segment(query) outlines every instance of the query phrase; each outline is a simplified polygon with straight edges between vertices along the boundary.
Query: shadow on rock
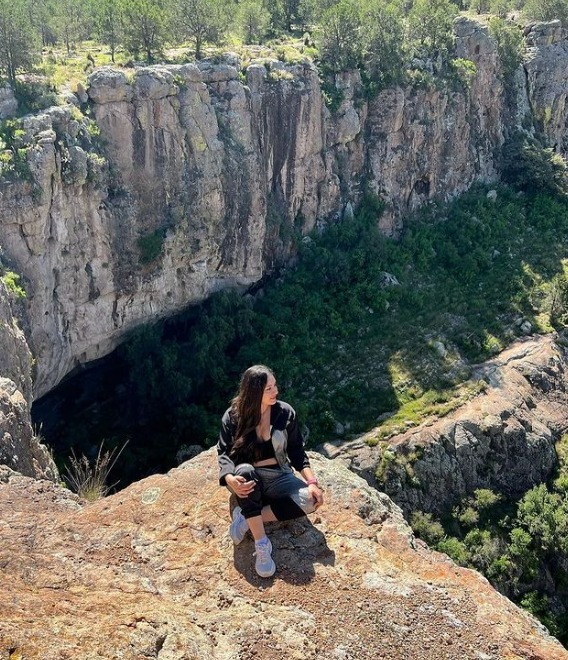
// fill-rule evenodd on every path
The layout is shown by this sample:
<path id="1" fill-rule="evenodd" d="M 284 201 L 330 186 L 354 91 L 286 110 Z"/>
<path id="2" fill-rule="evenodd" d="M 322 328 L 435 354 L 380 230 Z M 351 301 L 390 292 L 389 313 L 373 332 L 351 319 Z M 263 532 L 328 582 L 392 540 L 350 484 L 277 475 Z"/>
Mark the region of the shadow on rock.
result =
<path id="1" fill-rule="evenodd" d="M 254 542 L 249 532 L 241 544 L 234 547 L 234 566 L 251 585 L 258 587 L 262 586 L 267 587 L 272 585 L 276 579 L 280 579 L 290 584 L 299 585 L 306 584 L 312 581 L 315 576 L 315 563 L 332 567 L 335 563 L 335 552 L 328 547 L 324 534 L 312 524 L 309 519 L 305 518 L 286 522 L 267 524 L 267 534 L 272 542 L 273 550 L 272 555 L 277 567 L 275 575 L 271 578 L 262 578 L 257 575 L 254 568 Z"/>

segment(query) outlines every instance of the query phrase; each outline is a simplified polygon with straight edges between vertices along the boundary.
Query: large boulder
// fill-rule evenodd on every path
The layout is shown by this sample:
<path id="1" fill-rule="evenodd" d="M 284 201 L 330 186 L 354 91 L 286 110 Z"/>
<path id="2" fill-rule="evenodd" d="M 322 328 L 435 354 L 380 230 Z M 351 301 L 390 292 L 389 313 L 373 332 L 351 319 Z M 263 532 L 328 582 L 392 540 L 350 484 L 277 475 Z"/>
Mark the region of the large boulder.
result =
<path id="1" fill-rule="evenodd" d="M 154 475 L 92 505 L 82 505 L 75 496 L 53 484 L 27 479 L 4 470 L 0 475 L 0 567 L 0 657 L 51 660 L 73 658 L 84 660 L 156 658 L 160 660 L 265 660 L 332 658 L 431 660 L 499 659 L 566 660 L 568 652 L 533 619 L 492 589 L 486 580 L 473 571 L 456 567 L 446 556 L 433 552 L 413 537 L 397 506 L 338 463 L 312 454 L 313 465 L 326 490 L 327 503 L 312 519 L 272 525 L 269 531 L 278 569 L 273 579 L 260 579 L 253 570 L 253 542 L 248 538 L 235 548 L 228 535 L 229 512 L 227 491 L 218 486 L 215 453 L 212 449 L 164 475 Z"/>

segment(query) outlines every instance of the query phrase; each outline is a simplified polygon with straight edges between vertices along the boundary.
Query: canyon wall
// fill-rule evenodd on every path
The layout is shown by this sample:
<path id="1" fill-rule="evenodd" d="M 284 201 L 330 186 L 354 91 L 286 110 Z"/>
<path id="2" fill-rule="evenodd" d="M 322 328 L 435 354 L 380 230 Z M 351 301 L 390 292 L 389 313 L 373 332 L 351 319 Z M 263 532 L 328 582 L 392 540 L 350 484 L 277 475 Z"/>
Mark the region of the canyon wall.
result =
<path id="1" fill-rule="evenodd" d="M 496 44 L 485 27 L 466 18 L 456 20 L 456 56 L 473 60 L 478 70 L 469 86 L 451 83 L 387 89 L 368 101 L 357 72 L 336 76 L 343 100 L 333 114 L 324 103 L 317 72 L 310 62 L 290 65 L 275 61 L 252 62 L 243 75 L 237 56 L 227 55 L 225 62 L 150 67 L 127 72 L 103 68 L 93 73 L 81 107 L 87 117 L 72 106 L 56 107 L 23 120 L 24 132 L 16 144 L 26 155 L 29 175 L 0 182 L 0 241 L 3 263 L 22 275 L 27 294 L 24 330 L 35 359 L 34 396 L 41 396 L 77 366 L 109 353 L 131 328 L 175 312 L 223 287 L 250 285 L 290 256 L 294 246 L 291 237 L 348 212 L 361 198 L 365 186 L 384 197 L 388 208 L 380 220 L 384 232 L 396 233 L 405 213 L 429 200 L 454 196 L 478 181 L 490 182 L 497 179 L 499 150 L 511 125 L 536 121 L 560 151 L 565 152 L 566 104 L 568 50 L 557 24 L 536 25 L 528 35 L 532 51 L 524 75 L 518 74 L 515 107 L 506 99 Z"/>
<path id="2" fill-rule="evenodd" d="M 344 463 L 374 486 L 389 495 L 409 515 L 416 509 L 441 515 L 477 489 L 487 488 L 516 500 L 531 488 L 550 479 L 557 464 L 555 444 L 568 430 L 568 353 L 563 341 L 558 343 L 553 336 L 535 337 L 518 342 L 493 359 L 479 366 L 472 377 L 488 384 L 485 391 L 460 407 L 457 411 L 439 419 L 430 419 L 416 427 L 381 442 L 375 443 L 377 432 L 373 431 L 354 441 L 323 446 L 323 453 Z"/>
<path id="3" fill-rule="evenodd" d="M 496 45 L 484 26 L 463 18 L 456 22 L 456 56 L 472 59 L 478 70 L 469 88 L 457 85 L 388 89 L 367 101 L 357 72 L 337 77 L 343 100 L 334 114 L 324 104 L 316 69 L 308 62 L 289 66 L 275 61 L 250 64 L 243 79 L 239 62 L 229 55 L 225 64 L 207 63 L 137 69 L 130 80 L 122 70 L 101 69 L 91 74 L 87 105 L 91 120 L 69 106 L 26 117 L 20 146 L 26 149 L 31 176 L 28 180 L 2 181 L 0 193 L 0 241 L 6 263 L 23 276 L 27 294 L 27 336 L 37 364 L 33 395 L 44 394 L 78 365 L 107 354 L 136 325 L 171 314 L 223 287 L 251 285 L 290 255 L 292 232 L 304 233 L 360 201 L 364 184 L 387 200 L 387 209 L 380 221 L 385 232 L 396 232 L 403 214 L 432 198 L 448 198 L 465 190 L 475 181 L 492 181 L 498 177 L 497 156 L 512 116 L 505 97 Z M 561 31 L 553 24 L 534 28 L 532 58 L 520 83 L 516 122 L 530 110 L 549 132 L 550 141 L 564 148 L 567 54 Z"/>

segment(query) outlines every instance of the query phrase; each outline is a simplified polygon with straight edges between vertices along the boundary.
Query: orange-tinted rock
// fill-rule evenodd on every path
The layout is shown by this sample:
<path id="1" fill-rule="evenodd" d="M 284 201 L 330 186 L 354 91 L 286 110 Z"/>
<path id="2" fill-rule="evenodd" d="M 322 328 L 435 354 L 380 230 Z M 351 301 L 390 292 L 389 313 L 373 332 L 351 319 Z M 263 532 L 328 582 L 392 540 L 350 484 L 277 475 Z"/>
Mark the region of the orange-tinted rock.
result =
<path id="1" fill-rule="evenodd" d="M 537 622 L 499 594 L 478 573 L 455 566 L 447 557 L 431 551 L 414 539 L 397 506 L 339 463 L 313 454 L 313 464 L 326 490 L 327 505 L 308 520 L 274 525 L 269 532 L 278 569 L 273 579 L 261 579 L 254 574 L 251 539 L 234 548 L 228 534 L 228 494 L 217 485 L 216 459 L 212 449 L 171 472 L 142 480 L 113 496 L 90 505 L 81 505 L 75 496 L 51 483 L 22 477 L 4 468 L 0 488 L 0 571 L 0 657 L 49 660 L 142 659 L 176 660 L 201 658 L 225 660 L 312 658 L 442 660 L 531 658 L 545 660 L 568 659 L 568 654 Z"/>

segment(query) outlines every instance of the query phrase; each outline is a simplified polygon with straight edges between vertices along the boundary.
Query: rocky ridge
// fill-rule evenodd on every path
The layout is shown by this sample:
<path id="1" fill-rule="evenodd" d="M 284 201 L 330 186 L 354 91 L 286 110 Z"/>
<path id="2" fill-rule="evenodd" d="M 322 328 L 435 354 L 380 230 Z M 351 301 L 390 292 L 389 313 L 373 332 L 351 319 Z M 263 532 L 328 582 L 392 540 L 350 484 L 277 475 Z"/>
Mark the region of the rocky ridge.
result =
<path id="1" fill-rule="evenodd" d="M 483 392 L 446 417 L 429 421 L 373 446 L 377 431 L 371 431 L 355 441 L 324 445 L 323 454 L 341 461 L 373 485 L 387 493 L 408 514 L 417 510 L 441 514 L 478 488 L 488 488 L 516 499 L 535 485 L 547 481 L 557 464 L 555 443 L 568 429 L 568 396 L 567 349 L 550 336 L 523 339 L 476 369 L 474 378 L 484 380 L 488 385 Z"/>
<path id="2" fill-rule="evenodd" d="M 334 658 L 428 660 L 562 660 L 568 653 L 537 622 L 491 588 L 488 582 L 474 571 L 457 567 L 445 556 L 431 551 L 413 536 L 398 507 L 336 461 L 312 454 L 313 464 L 325 488 L 327 504 L 309 520 L 274 525 L 270 532 L 278 569 L 273 579 L 258 578 L 252 569 L 252 541 L 248 538 L 235 549 L 228 535 L 228 494 L 218 486 L 214 450 L 209 450 L 165 475 L 154 475 L 90 506 L 81 503 L 74 495 L 50 482 L 28 479 L 2 467 L 0 474 L 0 529 L 3 541 L 0 551 L 0 658 L 108 660 L 114 658 L 175 660 L 205 658 L 228 660 L 303 658 Z"/>

